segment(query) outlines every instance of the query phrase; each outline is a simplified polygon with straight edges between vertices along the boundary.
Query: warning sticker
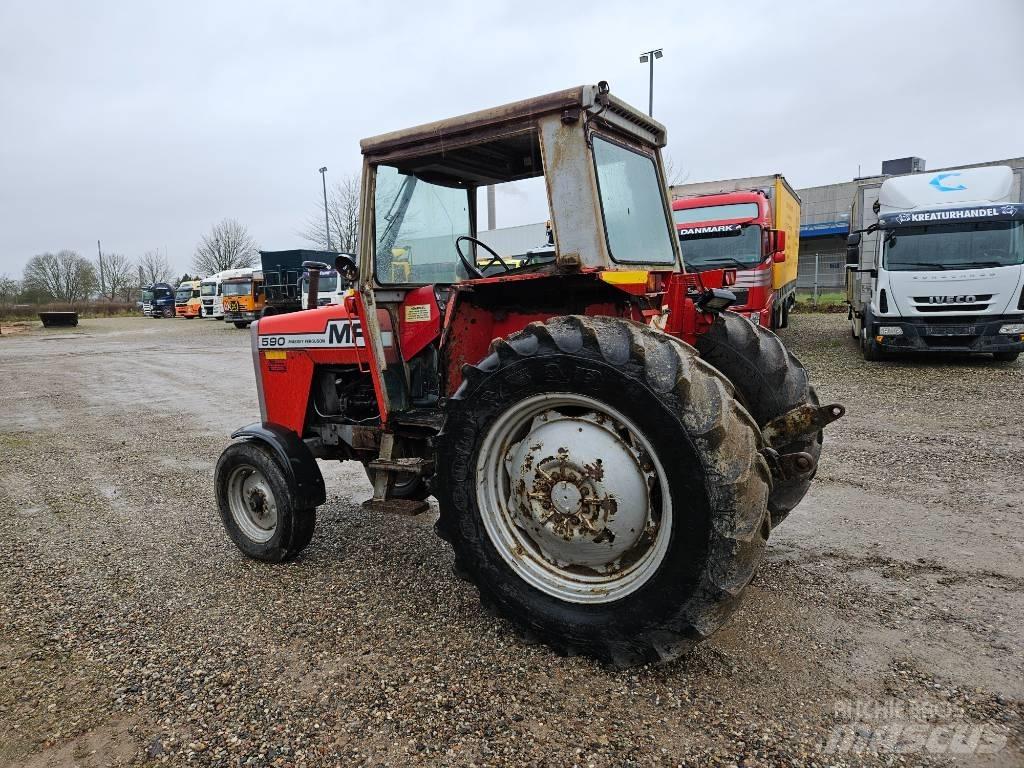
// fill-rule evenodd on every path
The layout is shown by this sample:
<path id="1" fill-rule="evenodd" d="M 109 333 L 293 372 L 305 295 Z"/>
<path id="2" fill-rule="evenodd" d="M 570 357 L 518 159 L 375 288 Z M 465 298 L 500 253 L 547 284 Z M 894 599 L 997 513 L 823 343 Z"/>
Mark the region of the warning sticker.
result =
<path id="1" fill-rule="evenodd" d="M 429 321 L 431 316 L 430 308 L 430 304 L 420 304 L 416 305 L 407 305 L 405 308 L 405 322 L 422 322 Z"/>

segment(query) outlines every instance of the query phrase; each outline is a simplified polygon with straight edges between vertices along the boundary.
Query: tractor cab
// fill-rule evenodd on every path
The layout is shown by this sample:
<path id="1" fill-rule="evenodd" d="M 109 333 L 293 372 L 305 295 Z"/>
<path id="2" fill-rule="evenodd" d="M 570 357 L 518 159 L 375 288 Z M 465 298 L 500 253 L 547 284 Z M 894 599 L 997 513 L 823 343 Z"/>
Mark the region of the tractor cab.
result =
<path id="1" fill-rule="evenodd" d="M 457 573 L 475 583 L 483 599 L 518 628 L 567 654 L 586 653 L 618 666 L 673 659 L 716 630 L 732 612 L 763 557 L 769 532 L 803 497 L 815 472 L 823 426 L 843 414 L 841 406 L 820 406 L 803 368 L 771 332 L 725 310 L 734 296 L 683 272 L 659 151 L 667 139 L 663 126 L 611 95 L 602 82 L 363 140 L 359 262 L 338 254 L 333 267 L 355 289 L 336 304 L 318 307 L 319 275 L 332 265 L 309 260 L 309 310 L 259 319 L 250 328 L 261 421 L 238 430 L 218 462 L 215 481 L 220 515 L 230 538 L 250 557 L 276 562 L 296 558 L 310 542 L 326 491 L 318 460 L 359 461 L 373 485 L 370 511 L 418 514 L 433 495 L 440 511 L 435 530 L 452 545 Z M 477 201 L 480 187 L 517 183 L 542 176 L 552 230 L 545 246 L 525 255 L 501 253 L 478 238 Z"/>
<path id="2" fill-rule="evenodd" d="M 388 411 L 402 411 L 453 392 L 461 381 L 460 365 L 482 354 L 492 339 L 534 317 L 566 312 L 567 304 L 578 312 L 595 303 L 621 304 L 640 294 L 654 297 L 680 267 L 679 245 L 673 229 L 659 151 L 666 141 L 664 127 L 611 95 L 605 83 L 562 91 L 493 109 L 367 139 L 360 143 L 364 157 L 359 278 L 360 297 L 366 310 L 366 335 L 377 360 L 387 360 L 386 341 L 398 340 L 404 365 L 387 364 L 382 372 Z M 478 237 L 478 202 L 484 187 L 518 182 L 538 177 L 545 179 L 552 245 L 524 254 L 500 254 Z M 415 328 L 417 342 L 434 334 L 426 360 L 414 361 L 409 349 L 408 331 Z M 425 367 L 440 386 L 430 393 L 415 389 L 416 373 Z M 451 306 L 449 345 L 437 356 L 443 318 Z M 481 308 L 496 303 L 507 306 L 500 318 Z M 660 310 L 660 303 L 651 300 L 646 308 Z"/>

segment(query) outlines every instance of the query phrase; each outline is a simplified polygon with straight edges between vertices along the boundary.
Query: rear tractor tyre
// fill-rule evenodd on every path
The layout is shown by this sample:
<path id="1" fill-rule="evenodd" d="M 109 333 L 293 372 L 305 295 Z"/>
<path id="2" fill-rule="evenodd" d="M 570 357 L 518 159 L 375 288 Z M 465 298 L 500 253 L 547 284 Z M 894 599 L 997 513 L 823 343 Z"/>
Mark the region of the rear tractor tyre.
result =
<path id="1" fill-rule="evenodd" d="M 770 421 L 805 403 L 818 405 L 818 397 L 801 362 L 788 350 L 778 336 L 766 329 L 752 324 L 733 312 L 722 312 L 708 332 L 699 337 L 696 345 L 701 357 L 723 374 L 735 387 L 738 398 L 760 427 L 764 427 Z M 783 521 L 805 496 L 814 474 L 801 480 L 775 480 L 768 502 L 773 527 Z M 779 448 L 779 453 L 807 452 L 817 461 L 822 449 L 823 434 L 819 430 L 816 434 Z"/>
<path id="2" fill-rule="evenodd" d="M 674 659 L 717 630 L 736 609 L 763 556 L 770 527 L 766 506 L 771 481 L 756 423 L 732 396 L 728 382 L 685 344 L 645 326 L 620 318 L 567 316 L 530 324 L 522 331 L 492 344 L 490 354 L 477 365 L 464 367 L 464 381 L 450 401 L 445 428 L 439 437 L 436 488 L 441 514 L 436 529 L 455 549 L 456 571 L 477 584 L 482 602 L 510 619 L 520 631 L 566 654 L 586 654 L 618 667 Z"/>
<path id="3" fill-rule="evenodd" d="M 315 509 L 297 509 L 293 504 L 286 477 L 276 457 L 257 441 L 241 441 L 230 444 L 222 454 L 216 466 L 215 484 L 220 516 L 230 539 L 249 557 L 270 562 L 281 562 L 295 558 L 310 542 L 315 528 Z"/>

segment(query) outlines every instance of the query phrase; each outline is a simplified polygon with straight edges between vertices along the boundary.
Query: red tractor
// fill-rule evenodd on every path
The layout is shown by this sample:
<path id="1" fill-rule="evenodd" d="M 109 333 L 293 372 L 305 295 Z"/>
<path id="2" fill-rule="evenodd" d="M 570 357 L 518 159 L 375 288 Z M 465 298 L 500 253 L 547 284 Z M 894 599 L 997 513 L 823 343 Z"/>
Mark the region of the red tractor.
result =
<path id="1" fill-rule="evenodd" d="M 344 303 L 261 320 L 250 329 L 262 422 L 238 430 L 216 466 L 216 488 L 221 517 L 231 538 L 246 555 L 271 562 L 294 558 L 309 544 L 326 488 L 316 460 L 359 460 L 373 480 L 375 504 L 418 505 L 432 494 L 441 509 L 436 530 L 454 549 L 456 572 L 476 584 L 483 599 L 528 634 L 564 653 L 585 653 L 619 666 L 674 658 L 716 630 L 734 610 L 763 557 L 770 530 L 801 500 L 817 465 L 823 426 L 843 414 L 842 406 L 820 407 L 803 367 L 771 332 L 729 312 L 728 272 L 688 275 L 683 268 L 659 151 L 666 141 L 665 127 L 611 95 L 603 81 L 364 140 L 359 264 L 343 254 L 333 266 L 357 288 Z M 476 237 L 477 188 L 542 176 L 545 180 L 555 247 L 512 265 Z M 310 291 L 316 294 L 317 264 L 311 264 Z"/>

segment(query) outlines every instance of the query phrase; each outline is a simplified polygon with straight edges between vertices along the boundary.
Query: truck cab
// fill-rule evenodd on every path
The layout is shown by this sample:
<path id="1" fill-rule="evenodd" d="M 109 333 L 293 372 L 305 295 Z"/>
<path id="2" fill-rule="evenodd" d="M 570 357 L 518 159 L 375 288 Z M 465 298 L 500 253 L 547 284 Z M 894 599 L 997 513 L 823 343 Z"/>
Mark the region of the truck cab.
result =
<path id="1" fill-rule="evenodd" d="M 200 291 L 202 306 L 202 316 L 218 319 L 223 319 L 224 314 L 221 281 L 221 272 L 206 278 L 201 281 Z"/>
<path id="2" fill-rule="evenodd" d="M 351 283 L 343 278 L 337 270 L 333 269 L 319 271 L 317 306 L 335 305 L 342 304 L 346 296 L 351 296 L 353 289 Z M 307 272 L 300 281 L 301 301 L 302 310 L 309 309 L 309 277 Z M 350 256 L 354 262 L 356 257 Z"/>
<path id="3" fill-rule="evenodd" d="M 865 359 L 875 360 L 892 351 L 919 352 L 990 353 L 1000 360 L 1013 361 L 1024 348 L 1024 210 L 1011 168 L 996 166 L 888 178 L 882 183 L 876 207 L 877 222 L 848 236 L 847 291 L 852 334 L 859 339 Z M 873 248 L 865 249 L 869 232 Z"/>
<path id="4" fill-rule="evenodd" d="M 202 315 L 202 306 L 200 293 L 201 285 L 201 280 L 194 280 L 181 282 L 175 292 L 175 306 L 176 316 L 191 319 Z"/>
<path id="5" fill-rule="evenodd" d="M 165 317 L 170 318 L 175 316 L 175 290 L 170 284 L 161 282 L 144 287 L 142 291 L 143 314 L 155 318 Z"/>
<path id="6" fill-rule="evenodd" d="M 233 324 L 238 328 L 246 328 L 261 316 L 265 303 L 264 273 L 247 268 L 221 273 L 222 279 L 221 285 L 224 320 Z"/>
<path id="7" fill-rule="evenodd" d="M 673 217 L 687 271 L 692 272 L 727 269 L 737 269 L 736 284 L 731 288 L 738 300 L 732 309 L 757 325 L 773 329 L 786 327 L 790 308 L 795 302 L 799 239 L 800 199 L 781 175 L 692 184 L 674 188 Z"/>

